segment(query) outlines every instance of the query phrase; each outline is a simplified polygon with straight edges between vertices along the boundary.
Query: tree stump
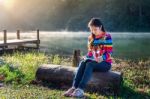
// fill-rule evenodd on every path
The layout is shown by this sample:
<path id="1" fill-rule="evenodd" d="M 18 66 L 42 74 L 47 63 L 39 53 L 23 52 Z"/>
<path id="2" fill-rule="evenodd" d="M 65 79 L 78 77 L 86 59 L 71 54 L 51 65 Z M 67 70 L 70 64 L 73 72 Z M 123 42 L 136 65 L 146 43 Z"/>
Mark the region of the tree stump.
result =
<path id="1" fill-rule="evenodd" d="M 41 66 L 37 69 L 36 76 L 36 78 L 37 80 L 49 82 L 49 83 L 62 84 L 62 83 L 69 86 L 69 88 L 72 84 L 73 79 L 76 72 L 76 67 L 69 66 L 57 65 L 49 64 L 45 64 Z M 101 91 L 101 89 L 108 88 L 109 88 L 113 89 L 117 94 L 119 91 L 122 80 L 122 74 L 120 72 L 110 71 L 108 72 L 93 72 L 92 78 L 90 80 L 87 85 L 86 89 L 89 91 L 95 92 L 96 91 Z"/>
<path id="2" fill-rule="evenodd" d="M 77 67 L 79 65 L 80 57 L 80 50 L 74 50 L 73 54 L 72 65 L 73 67 Z"/>

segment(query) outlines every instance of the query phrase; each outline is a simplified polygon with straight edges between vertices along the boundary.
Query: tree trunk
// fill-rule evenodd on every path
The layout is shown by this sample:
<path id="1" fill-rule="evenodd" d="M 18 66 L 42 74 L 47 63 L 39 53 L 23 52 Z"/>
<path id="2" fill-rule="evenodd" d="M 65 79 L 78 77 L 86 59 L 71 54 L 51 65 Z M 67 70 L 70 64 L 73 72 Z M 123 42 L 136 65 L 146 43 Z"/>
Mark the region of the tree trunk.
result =
<path id="1" fill-rule="evenodd" d="M 40 66 L 37 71 L 36 74 L 36 79 L 42 81 L 46 81 L 50 83 L 60 84 L 64 83 L 63 84 L 71 86 L 74 76 L 75 73 L 77 68 L 76 67 L 68 66 L 57 65 L 49 64 L 50 65 L 45 64 L 45 65 Z M 122 74 L 119 72 L 110 71 L 108 72 L 94 72 L 90 80 L 87 85 L 86 89 L 89 91 L 99 91 L 104 88 L 110 88 L 117 92 L 118 94 L 118 90 L 119 91 L 122 80 Z"/>

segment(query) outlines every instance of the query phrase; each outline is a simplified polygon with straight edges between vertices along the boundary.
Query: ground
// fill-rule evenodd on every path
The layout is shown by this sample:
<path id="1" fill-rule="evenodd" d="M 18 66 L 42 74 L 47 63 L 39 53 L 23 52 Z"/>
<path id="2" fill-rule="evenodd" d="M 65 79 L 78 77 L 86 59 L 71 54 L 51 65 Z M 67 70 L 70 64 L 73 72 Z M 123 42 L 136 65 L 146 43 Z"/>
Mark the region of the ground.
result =
<path id="1" fill-rule="evenodd" d="M 35 79 L 35 73 L 38 67 L 42 64 L 47 64 L 51 63 L 54 64 L 58 64 L 71 65 L 71 58 L 67 57 L 62 57 L 58 55 L 46 55 L 43 53 L 36 52 L 32 52 L 24 53 L 17 52 L 13 54 L 6 54 L 0 57 L 0 76 L 5 79 L 1 79 L 1 83 L 5 84 L 4 85 L 3 87 L 0 87 L 0 98 L 5 99 L 11 99 L 15 98 L 22 99 L 33 99 L 33 98 L 37 99 L 41 98 L 46 99 L 65 99 L 67 98 L 62 96 L 63 92 L 67 89 L 63 89 L 51 87 L 45 87 L 41 85 L 34 85 L 30 83 Z M 125 60 L 117 58 L 114 58 L 114 62 L 112 70 L 123 72 L 123 79 L 124 83 L 121 86 L 120 95 L 117 96 L 118 99 L 128 99 L 126 98 L 135 99 L 149 99 L 150 97 L 150 84 L 149 86 L 150 80 L 150 69 L 149 65 L 150 63 L 150 59 L 144 60 Z M 114 95 L 103 95 L 99 93 L 89 93 L 87 90 L 85 98 L 90 99 L 101 99 L 114 98 Z"/>

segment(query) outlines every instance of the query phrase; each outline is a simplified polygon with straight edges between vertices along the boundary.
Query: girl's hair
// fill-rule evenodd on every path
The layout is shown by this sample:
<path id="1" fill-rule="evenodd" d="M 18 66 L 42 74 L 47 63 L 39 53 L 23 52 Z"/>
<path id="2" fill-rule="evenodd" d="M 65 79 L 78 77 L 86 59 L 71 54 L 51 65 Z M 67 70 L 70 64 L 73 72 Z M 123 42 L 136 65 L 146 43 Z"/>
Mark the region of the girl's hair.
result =
<path id="1" fill-rule="evenodd" d="M 89 27 L 93 26 L 98 27 L 103 27 L 101 29 L 104 33 L 105 31 L 104 26 L 103 25 L 99 18 L 93 18 L 89 21 L 88 26 Z"/>
<path id="2" fill-rule="evenodd" d="M 105 31 L 104 26 L 103 25 L 99 18 L 93 18 L 89 21 L 88 26 L 89 27 L 93 26 L 97 27 L 101 27 L 101 29 L 104 33 Z M 89 39 L 90 39 L 89 42 L 88 46 L 88 50 L 89 50 L 93 47 L 92 43 L 95 37 L 96 36 L 92 33 Z"/>

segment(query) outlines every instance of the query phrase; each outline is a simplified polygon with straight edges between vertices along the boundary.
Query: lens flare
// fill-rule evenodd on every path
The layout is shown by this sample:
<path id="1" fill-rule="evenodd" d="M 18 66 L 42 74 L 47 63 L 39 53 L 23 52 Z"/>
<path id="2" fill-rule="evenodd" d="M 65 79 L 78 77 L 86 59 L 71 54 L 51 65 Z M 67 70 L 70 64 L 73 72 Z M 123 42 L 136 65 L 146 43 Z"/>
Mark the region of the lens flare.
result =
<path id="1" fill-rule="evenodd" d="M 1 5 L 9 9 L 11 9 L 14 5 L 15 0 L 0 0 L 0 5 Z"/>

